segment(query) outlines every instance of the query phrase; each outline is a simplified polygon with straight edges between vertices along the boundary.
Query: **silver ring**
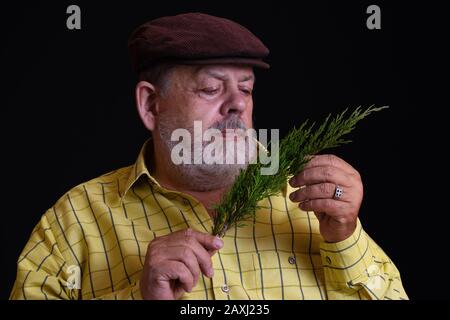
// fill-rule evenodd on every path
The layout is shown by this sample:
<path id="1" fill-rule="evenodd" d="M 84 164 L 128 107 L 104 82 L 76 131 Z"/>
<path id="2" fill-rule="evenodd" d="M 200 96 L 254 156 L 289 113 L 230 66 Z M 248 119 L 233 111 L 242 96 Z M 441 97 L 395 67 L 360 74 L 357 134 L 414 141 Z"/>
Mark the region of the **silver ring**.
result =
<path id="1" fill-rule="evenodd" d="M 336 185 L 336 187 L 334 197 L 337 201 L 338 200 L 342 197 L 343 193 L 343 189 L 338 185 Z"/>

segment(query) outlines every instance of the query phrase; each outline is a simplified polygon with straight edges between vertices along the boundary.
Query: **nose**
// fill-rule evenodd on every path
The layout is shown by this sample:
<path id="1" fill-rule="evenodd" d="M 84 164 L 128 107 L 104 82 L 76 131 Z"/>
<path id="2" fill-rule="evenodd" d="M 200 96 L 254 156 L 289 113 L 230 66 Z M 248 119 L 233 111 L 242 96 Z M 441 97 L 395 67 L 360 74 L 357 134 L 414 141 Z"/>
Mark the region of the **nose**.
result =
<path id="1" fill-rule="evenodd" d="M 244 97 L 239 91 L 240 90 L 233 90 L 235 91 L 229 93 L 229 95 L 222 105 L 221 108 L 221 113 L 224 117 L 225 116 L 231 113 L 236 113 L 240 114 L 241 113 L 245 110 L 247 106 L 248 101 L 247 103 L 248 98 Z"/>

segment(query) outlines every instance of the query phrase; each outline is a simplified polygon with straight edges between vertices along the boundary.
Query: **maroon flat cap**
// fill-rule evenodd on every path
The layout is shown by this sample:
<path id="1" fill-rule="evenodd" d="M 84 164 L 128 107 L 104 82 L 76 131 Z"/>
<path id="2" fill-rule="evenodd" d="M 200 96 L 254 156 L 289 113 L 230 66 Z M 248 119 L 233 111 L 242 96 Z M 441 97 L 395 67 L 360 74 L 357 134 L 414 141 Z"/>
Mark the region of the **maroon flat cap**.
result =
<path id="1" fill-rule="evenodd" d="M 171 62 L 183 64 L 213 64 L 224 63 L 241 64 L 269 69 L 269 64 L 265 63 L 262 59 L 268 55 L 269 51 L 263 43 L 253 34 L 249 30 L 237 23 L 227 19 L 200 13 L 187 13 L 174 16 L 161 17 L 146 23 L 137 28 L 132 34 L 128 43 L 133 69 L 138 72 L 157 63 L 164 62 Z"/>

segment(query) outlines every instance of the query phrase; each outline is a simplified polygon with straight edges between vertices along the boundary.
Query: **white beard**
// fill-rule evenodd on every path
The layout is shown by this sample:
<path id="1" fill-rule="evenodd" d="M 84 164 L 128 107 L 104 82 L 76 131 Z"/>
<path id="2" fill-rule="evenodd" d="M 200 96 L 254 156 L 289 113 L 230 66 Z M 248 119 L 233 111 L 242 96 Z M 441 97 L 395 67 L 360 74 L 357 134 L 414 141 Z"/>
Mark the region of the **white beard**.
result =
<path id="1" fill-rule="evenodd" d="M 188 189 L 194 191 L 206 191 L 215 190 L 228 187 L 232 185 L 240 171 L 245 169 L 248 165 L 256 156 L 256 149 L 249 147 L 249 143 L 255 143 L 251 139 L 247 138 L 241 134 L 237 134 L 238 140 L 240 139 L 241 143 L 234 143 L 232 148 L 226 148 L 227 144 L 225 138 L 223 141 L 223 148 L 214 150 L 219 150 L 219 154 L 208 152 L 204 152 L 206 147 L 210 144 L 209 151 L 214 149 L 210 146 L 215 142 L 204 142 L 200 145 L 195 145 L 192 138 L 190 146 L 184 146 L 192 149 L 192 156 L 197 152 L 203 155 L 201 164 L 176 164 L 169 160 L 167 164 L 173 172 L 177 175 L 180 182 Z M 160 137 L 168 155 L 170 155 L 173 148 L 181 142 L 171 140 L 171 135 L 174 130 L 182 127 L 173 122 L 173 118 L 167 120 L 163 115 L 160 119 L 158 128 Z M 218 124 L 214 124 L 211 128 L 216 128 L 220 130 L 237 128 L 245 130 L 245 126 L 242 121 L 235 116 L 233 116 L 228 119 Z M 231 159 L 231 161 L 224 161 L 224 163 L 213 163 L 213 159 L 218 157 L 224 159 Z M 194 138 L 193 127 L 184 128 L 189 131 Z M 237 161 L 238 155 L 241 155 L 241 160 L 244 153 L 243 161 Z"/>

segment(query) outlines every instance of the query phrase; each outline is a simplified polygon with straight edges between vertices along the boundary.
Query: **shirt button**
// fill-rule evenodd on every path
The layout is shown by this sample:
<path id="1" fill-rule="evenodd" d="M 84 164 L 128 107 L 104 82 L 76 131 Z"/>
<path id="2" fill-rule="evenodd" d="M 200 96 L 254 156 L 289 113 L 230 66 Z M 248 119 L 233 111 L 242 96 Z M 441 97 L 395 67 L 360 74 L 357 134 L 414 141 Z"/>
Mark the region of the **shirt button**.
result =
<path id="1" fill-rule="evenodd" d="M 296 260 L 294 256 L 290 256 L 288 259 L 289 264 L 295 264 L 296 262 Z"/>
<path id="2" fill-rule="evenodd" d="M 221 289 L 223 292 L 228 294 L 230 290 L 229 286 L 227 284 L 223 284 L 225 285 L 222 285 Z"/>

